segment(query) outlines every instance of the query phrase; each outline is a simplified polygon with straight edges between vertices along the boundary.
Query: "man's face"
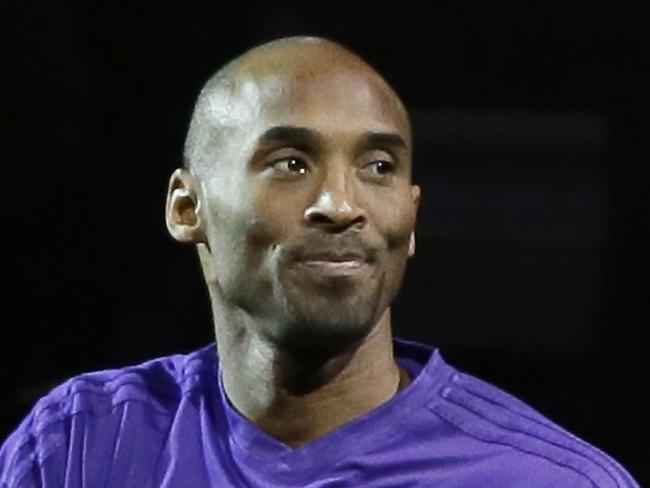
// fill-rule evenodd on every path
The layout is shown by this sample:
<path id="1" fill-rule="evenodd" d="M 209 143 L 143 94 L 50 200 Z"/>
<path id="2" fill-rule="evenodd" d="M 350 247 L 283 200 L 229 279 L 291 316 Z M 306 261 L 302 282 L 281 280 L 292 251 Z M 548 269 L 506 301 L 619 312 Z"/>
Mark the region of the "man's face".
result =
<path id="1" fill-rule="evenodd" d="M 201 178 L 207 238 L 211 255 L 209 275 L 224 298 L 249 313 L 265 337 L 286 348 L 309 350 L 344 347 L 368 334 L 397 294 L 409 254 L 409 243 L 414 227 L 420 188 L 411 185 L 411 135 L 406 115 L 382 83 L 365 73 L 348 70 L 334 70 L 324 73 L 286 76 L 270 75 L 253 77 L 241 83 L 228 109 L 238 117 L 215 145 L 206 144 L 208 165 Z"/>

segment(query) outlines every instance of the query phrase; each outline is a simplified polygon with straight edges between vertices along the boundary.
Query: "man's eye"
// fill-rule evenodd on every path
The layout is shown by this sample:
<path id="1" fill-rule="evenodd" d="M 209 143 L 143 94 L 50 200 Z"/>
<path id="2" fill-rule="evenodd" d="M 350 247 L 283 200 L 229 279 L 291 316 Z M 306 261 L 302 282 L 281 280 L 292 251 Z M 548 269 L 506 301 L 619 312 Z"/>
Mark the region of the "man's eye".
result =
<path id="1" fill-rule="evenodd" d="M 273 168 L 279 171 L 287 173 L 303 174 L 307 173 L 308 168 L 305 162 L 298 158 L 286 158 L 273 163 Z"/>
<path id="2" fill-rule="evenodd" d="M 395 165 L 388 161 L 382 160 L 378 160 L 372 162 L 369 166 L 372 172 L 379 175 L 384 175 L 392 173 L 395 171 Z"/>

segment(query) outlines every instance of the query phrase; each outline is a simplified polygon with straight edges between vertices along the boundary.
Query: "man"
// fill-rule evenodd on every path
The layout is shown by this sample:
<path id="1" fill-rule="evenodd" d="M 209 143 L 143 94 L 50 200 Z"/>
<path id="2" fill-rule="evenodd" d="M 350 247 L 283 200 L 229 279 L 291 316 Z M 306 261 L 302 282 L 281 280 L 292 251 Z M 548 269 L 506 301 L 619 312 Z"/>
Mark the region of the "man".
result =
<path id="1" fill-rule="evenodd" d="M 83 375 L 66 382 L 42 399 L 1 449 L 1 488 L 46 487 L 322 487 L 326 486 L 563 487 L 635 487 L 633 480 L 614 460 L 559 428 L 526 405 L 494 387 L 453 369 L 429 346 L 392 338 L 390 306 L 398 291 L 408 258 L 415 253 L 414 227 L 421 189 L 411 182 L 411 131 L 405 107 L 384 80 L 360 58 L 332 42 L 314 38 L 289 38 L 259 46 L 227 65 L 209 80 L 198 99 L 186 142 L 185 167 L 172 173 L 167 200 L 166 221 L 171 235 L 180 242 L 196 245 L 211 299 L 217 343 L 193 353 L 157 359 L 138 366 Z"/>

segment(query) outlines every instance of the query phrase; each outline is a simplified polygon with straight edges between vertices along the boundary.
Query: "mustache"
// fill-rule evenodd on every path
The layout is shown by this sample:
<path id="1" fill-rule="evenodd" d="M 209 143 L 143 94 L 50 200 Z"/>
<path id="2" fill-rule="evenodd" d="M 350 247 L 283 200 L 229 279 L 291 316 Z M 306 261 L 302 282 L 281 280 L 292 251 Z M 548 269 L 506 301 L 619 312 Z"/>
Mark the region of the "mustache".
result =
<path id="1" fill-rule="evenodd" d="M 339 261 L 351 259 L 372 263 L 376 260 L 382 247 L 355 232 L 346 234 L 335 235 L 327 234 L 308 234 L 299 242 L 288 244 L 281 249 L 282 258 L 290 262 L 296 262 L 314 260 L 332 260 Z"/>

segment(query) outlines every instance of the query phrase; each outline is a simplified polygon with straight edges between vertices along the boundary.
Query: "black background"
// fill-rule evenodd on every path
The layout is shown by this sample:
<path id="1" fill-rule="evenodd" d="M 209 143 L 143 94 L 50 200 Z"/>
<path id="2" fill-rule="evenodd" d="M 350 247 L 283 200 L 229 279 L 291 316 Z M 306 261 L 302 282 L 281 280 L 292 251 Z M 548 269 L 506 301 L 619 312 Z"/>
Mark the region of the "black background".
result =
<path id="1" fill-rule="evenodd" d="M 180 164 L 183 141 L 196 93 L 209 75 L 226 61 L 260 42 L 295 34 L 323 35 L 347 45 L 374 65 L 400 93 L 412 113 L 416 136 L 415 179 L 423 188 L 416 257 L 412 260 L 394 311 L 396 335 L 437 345 L 448 362 L 514 393 L 563 426 L 614 456 L 643 484 L 650 481 L 646 349 L 649 318 L 647 302 L 648 150 L 647 12 L 633 4 L 582 2 L 370 2 L 161 2 L 157 4 L 12 2 L 0 6 L 2 33 L 0 147 L 2 195 L 2 323 L 0 341 L 2 358 L 0 438 L 8 434 L 41 394 L 73 374 L 134 363 L 164 354 L 189 351 L 212 340 L 210 310 L 194 250 L 175 244 L 165 231 L 163 209 L 168 175 Z"/>

